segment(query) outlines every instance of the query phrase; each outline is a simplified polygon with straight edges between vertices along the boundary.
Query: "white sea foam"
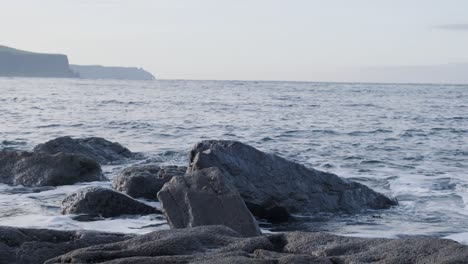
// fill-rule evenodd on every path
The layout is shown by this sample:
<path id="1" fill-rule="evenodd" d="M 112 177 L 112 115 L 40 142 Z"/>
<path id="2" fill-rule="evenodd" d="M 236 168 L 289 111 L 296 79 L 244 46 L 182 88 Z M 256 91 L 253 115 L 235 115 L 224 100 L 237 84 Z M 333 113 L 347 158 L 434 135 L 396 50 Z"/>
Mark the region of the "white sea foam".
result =
<path id="1" fill-rule="evenodd" d="M 464 244 L 468 245 L 468 232 L 464 232 L 466 233 L 460 233 L 451 235 L 444 237 L 444 238 L 453 240 L 458 242 Z"/>
<path id="2" fill-rule="evenodd" d="M 153 162 L 164 164 L 187 165 L 187 151 L 196 142 L 203 139 L 226 139 L 239 140 L 266 151 L 270 151 L 303 164 L 356 180 L 399 200 L 400 206 L 391 209 L 354 215 L 339 215 L 328 217 L 316 217 L 291 228 L 370 237 L 397 237 L 405 235 L 426 235 L 450 238 L 465 243 L 468 230 L 468 181 L 466 174 L 468 167 L 468 149 L 467 86 L 433 85 L 325 84 L 320 83 L 250 82 L 208 81 L 178 81 L 128 82 L 110 81 L 0 78 L 0 114 L 0 148 L 32 149 L 35 145 L 59 136 L 69 135 L 77 137 L 98 136 L 122 143 L 133 151 L 144 153 L 147 159 L 139 162 Z M 65 186 L 49 189 L 15 187 L 0 185 L 0 225 L 31 226 L 64 229 L 80 228 L 139 233 L 166 227 L 162 226 L 141 228 L 162 221 L 151 216 L 130 218 L 125 217 L 92 222 L 77 222 L 70 216 L 61 216 L 58 209 L 61 199 L 71 192 L 88 185 L 110 186 L 110 182 Z M 111 179 L 127 164 L 104 167 L 105 175 Z"/>

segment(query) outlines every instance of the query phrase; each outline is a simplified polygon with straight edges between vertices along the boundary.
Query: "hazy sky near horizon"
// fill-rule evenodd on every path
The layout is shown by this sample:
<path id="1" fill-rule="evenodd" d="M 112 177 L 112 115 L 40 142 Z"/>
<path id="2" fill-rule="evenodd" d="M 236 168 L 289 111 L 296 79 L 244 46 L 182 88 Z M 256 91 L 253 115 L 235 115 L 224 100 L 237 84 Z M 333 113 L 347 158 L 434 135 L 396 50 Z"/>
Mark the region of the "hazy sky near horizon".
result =
<path id="1" fill-rule="evenodd" d="M 468 83 L 468 0 L 391 0 L 384 1 L 366 0 L 219 0 L 126 0 L 0 0 L 0 44 L 31 51 L 68 54 L 71 64 L 97 64 L 115 66 L 140 66 L 150 71 L 160 78 L 193 79 L 293 80 L 332 81 L 440 82 Z"/>

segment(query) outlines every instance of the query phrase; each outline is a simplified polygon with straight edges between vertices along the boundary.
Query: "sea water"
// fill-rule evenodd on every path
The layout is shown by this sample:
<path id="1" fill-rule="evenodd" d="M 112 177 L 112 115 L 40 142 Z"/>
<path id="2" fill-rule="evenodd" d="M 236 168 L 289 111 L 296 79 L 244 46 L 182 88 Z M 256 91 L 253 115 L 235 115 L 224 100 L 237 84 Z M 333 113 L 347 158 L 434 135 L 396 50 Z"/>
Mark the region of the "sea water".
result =
<path id="1" fill-rule="evenodd" d="M 31 150 L 35 145 L 60 136 L 88 137 L 96 136 L 119 142 L 133 151 L 142 153 L 146 159 L 137 162 L 182 165 L 187 165 L 188 150 L 196 142 L 207 139 L 221 139 L 236 140 L 252 145 L 263 151 L 272 152 L 291 160 L 359 182 L 398 200 L 400 205 L 389 210 L 369 211 L 353 215 L 331 215 L 297 216 L 302 221 L 282 226 L 261 225 L 267 230 L 275 231 L 288 230 L 323 231 L 352 236 L 375 237 L 396 237 L 419 235 L 450 238 L 468 244 L 468 85 L 434 85 L 286 82 L 160 80 L 156 81 L 103 81 L 68 79 L 40 79 L 0 78 L 0 149 Z M 169 227 L 158 215 L 110 218 L 97 221 L 76 221 L 73 216 L 59 215 L 60 201 L 68 194 L 84 186 L 95 185 L 110 187 L 110 182 L 76 184 L 71 186 L 34 188 L 14 187 L 0 184 L 0 225 L 62 229 L 85 229 L 117 232 L 144 233 Z M 106 176 L 111 179 L 131 163 L 103 167 Z M 160 207 L 157 202 L 143 201 Z"/>

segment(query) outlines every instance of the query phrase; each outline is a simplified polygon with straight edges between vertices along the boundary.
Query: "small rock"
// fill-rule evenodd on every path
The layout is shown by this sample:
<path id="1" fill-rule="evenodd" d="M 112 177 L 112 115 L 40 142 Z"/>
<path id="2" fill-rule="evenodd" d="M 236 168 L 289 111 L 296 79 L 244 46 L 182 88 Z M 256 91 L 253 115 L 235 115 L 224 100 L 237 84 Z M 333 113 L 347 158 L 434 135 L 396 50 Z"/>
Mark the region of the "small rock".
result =
<path id="1" fill-rule="evenodd" d="M 14 185 L 21 185 L 29 187 L 52 186 L 69 185 L 81 182 L 102 181 L 107 180 L 103 175 L 100 165 L 91 159 L 79 155 L 59 153 L 54 155 L 50 155 L 43 153 L 34 153 L 22 151 L 0 151 L 0 182 L 5 184 Z"/>
<path id="2" fill-rule="evenodd" d="M 74 154 L 79 154 L 94 160 L 101 164 L 119 163 L 127 159 L 134 158 L 135 154 L 118 143 L 111 142 L 105 139 L 97 137 L 74 139 L 68 136 L 60 137 L 42 144 L 37 145 L 34 149 L 34 152 L 40 152 L 50 154 L 55 154 L 60 152 Z"/>
<path id="3" fill-rule="evenodd" d="M 171 180 L 173 176 L 181 176 L 185 174 L 187 167 L 181 166 L 160 166 L 153 164 L 147 164 L 143 165 L 134 165 L 123 170 L 118 176 L 113 179 L 113 189 L 124 193 L 134 198 L 157 199 L 157 192 L 159 192 L 165 183 Z"/>
<path id="4" fill-rule="evenodd" d="M 209 168 L 181 176 L 173 177 L 162 189 L 158 194 L 158 198 L 162 204 L 165 214 L 169 223 L 172 228 L 183 228 L 208 225 L 224 225 L 231 228 L 244 236 L 249 237 L 261 235 L 261 233 L 255 219 L 251 214 L 234 186 L 227 182 L 221 172 L 218 168 Z"/>
<path id="5" fill-rule="evenodd" d="M 65 198 L 61 204 L 61 214 L 76 214 L 99 215 L 103 217 L 113 217 L 123 215 L 143 215 L 161 213 L 158 209 L 155 208 L 140 202 L 126 195 L 107 188 L 92 186 L 94 187 L 89 187 L 83 188 Z"/>

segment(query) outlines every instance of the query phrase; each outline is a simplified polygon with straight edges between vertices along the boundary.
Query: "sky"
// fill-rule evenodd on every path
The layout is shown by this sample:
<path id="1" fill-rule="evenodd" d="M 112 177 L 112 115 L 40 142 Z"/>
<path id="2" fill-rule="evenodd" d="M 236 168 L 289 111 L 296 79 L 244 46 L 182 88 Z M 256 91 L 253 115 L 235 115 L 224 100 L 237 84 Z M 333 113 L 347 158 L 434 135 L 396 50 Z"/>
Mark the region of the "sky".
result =
<path id="1" fill-rule="evenodd" d="M 462 0 L 196 0 L 0 0 L 0 44 L 29 51 L 67 54 L 72 64 L 143 67 L 161 79 L 272 80 L 316 81 L 468 83 L 468 1 Z"/>

